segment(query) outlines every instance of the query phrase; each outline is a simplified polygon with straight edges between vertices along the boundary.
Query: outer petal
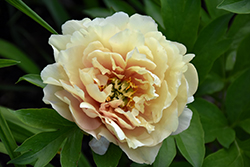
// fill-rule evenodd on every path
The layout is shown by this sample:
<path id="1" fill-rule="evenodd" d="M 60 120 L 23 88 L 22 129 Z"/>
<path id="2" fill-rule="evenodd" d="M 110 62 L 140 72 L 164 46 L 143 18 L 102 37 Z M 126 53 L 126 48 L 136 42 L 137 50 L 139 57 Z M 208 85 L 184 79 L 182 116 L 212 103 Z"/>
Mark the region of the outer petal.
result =
<path id="1" fill-rule="evenodd" d="M 41 77 L 44 83 L 54 85 L 61 86 L 61 84 L 59 80 L 61 80 L 68 81 L 69 79 L 63 68 L 60 64 L 56 63 L 53 64 L 49 65 L 47 65 L 41 72 Z"/>
<path id="2" fill-rule="evenodd" d="M 129 158 L 135 162 L 142 164 L 144 163 L 148 164 L 152 164 L 154 161 L 157 155 L 162 144 L 162 143 L 156 145 L 152 147 L 140 147 L 136 149 L 132 149 L 128 147 L 126 143 L 119 143 L 120 148 L 126 153 Z"/>
<path id="3" fill-rule="evenodd" d="M 54 51 L 54 56 L 56 63 L 58 59 L 58 54 L 60 50 L 65 50 L 66 48 L 67 43 L 71 42 L 70 41 L 71 36 L 69 35 L 51 35 L 51 37 L 49 39 L 49 43 L 52 47 Z"/>
<path id="4" fill-rule="evenodd" d="M 85 19 L 78 21 L 80 20 L 72 20 L 68 21 L 62 25 L 62 33 L 65 34 L 71 34 L 76 31 L 81 29 L 82 28 L 86 27 L 84 26 L 83 25 L 90 22 L 91 20 L 89 18 L 85 18 Z"/>
<path id="5" fill-rule="evenodd" d="M 153 19 L 151 17 L 147 16 L 143 16 L 138 14 L 135 14 L 130 17 L 129 22 L 127 27 L 130 29 L 140 30 L 143 34 L 147 34 L 145 33 L 152 31 L 157 31 L 157 25 Z"/>
<path id="6" fill-rule="evenodd" d="M 188 70 L 184 73 L 186 79 L 188 83 L 189 88 L 188 93 L 188 97 L 192 96 L 196 91 L 198 86 L 198 75 L 196 70 L 194 66 L 190 63 L 186 66 L 188 66 Z"/>
<path id="7" fill-rule="evenodd" d="M 191 110 L 187 108 L 185 108 L 182 113 L 179 117 L 178 120 L 179 118 L 179 124 L 177 130 L 170 135 L 175 135 L 180 133 L 188 128 L 190 124 L 192 118 L 192 114 L 193 114 Z"/>
<path id="8" fill-rule="evenodd" d="M 56 86 L 50 85 L 48 85 L 43 89 L 44 93 L 43 101 L 47 104 L 51 104 L 54 109 L 63 117 L 71 121 L 73 121 L 73 118 L 68 106 L 68 104 L 67 104 L 59 99 L 59 98 L 55 96 L 55 93 L 60 91 L 64 91 L 63 88 Z"/>
<path id="9" fill-rule="evenodd" d="M 121 30 L 123 30 L 129 21 L 129 17 L 126 13 L 122 12 L 118 12 L 116 13 L 111 16 L 106 18 L 104 22 L 107 24 L 115 24 L 115 26 L 116 26 Z"/>

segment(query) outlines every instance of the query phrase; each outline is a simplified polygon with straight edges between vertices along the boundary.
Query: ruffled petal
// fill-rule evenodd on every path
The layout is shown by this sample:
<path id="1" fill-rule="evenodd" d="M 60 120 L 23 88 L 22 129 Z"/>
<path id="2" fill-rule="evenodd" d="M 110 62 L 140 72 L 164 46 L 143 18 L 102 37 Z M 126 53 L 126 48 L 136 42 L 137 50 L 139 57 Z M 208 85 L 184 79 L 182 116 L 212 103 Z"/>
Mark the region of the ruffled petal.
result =
<path id="1" fill-rule="evenodd" d="M 63 117 L 68 120 L 73 121 L 73 118 L 68 106 L 68 104 L 64 102 L 57 97 L 55 95 L 56 92 L 64 91 L 66 92 L 63 88 L 56 86 L 51 85 L 47 85 L 43 90 L 44 94 L 43 101 L 47 104 L 51 104 L 52 108 L 53 108 Z"/>
<path id="2" fill-rule="evenodd" d="M 129 30 L 130 29 L 126 29 L 116 34 L 112 37 L 110 38 L 109 42 L 112 48 L 112 51 L 121 54 L 125 59 L 125 57 L 129 51 L 133 50 L 134 48 L 139 46 L 144 45 L 144 38 L 143 34 L 137 31 Z"/>
<path id="3" fill-rule="evenodd" d="M 86 27 L 84 26 L 83 25 L 92 21 L 88 18 L 86 18 L 82 20 L 72 20 L 68 21 L 62 25 L 62 32 L 64 35 L 67 34 L 73 34 L 73 32 L 80 30 L 80 29 Z"/>
<path id="4" fill-rule="evenodd" d="M 157 25 L 153 19 L 151 17 L 147 16 L 143 16 L 138 14 L 135 14 L 133 15 L 129 18 L 129 22 L 127 26 L 129 29 L 133 29 L 138 30 L 144 34 L 148 33 L 146 32 L 154 31 L 158 31 L 157 29 Z"/>

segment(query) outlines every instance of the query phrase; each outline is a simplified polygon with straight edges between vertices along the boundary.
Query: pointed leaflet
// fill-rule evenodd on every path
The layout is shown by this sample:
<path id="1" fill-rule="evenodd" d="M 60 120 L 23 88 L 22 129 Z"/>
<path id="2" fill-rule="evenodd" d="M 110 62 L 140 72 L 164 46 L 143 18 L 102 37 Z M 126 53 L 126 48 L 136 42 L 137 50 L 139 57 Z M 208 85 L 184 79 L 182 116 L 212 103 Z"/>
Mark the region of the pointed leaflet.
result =
<path id="1" fill-rule="evenodd" d="M 61 116 L 54 110 L 52 109 L 45 108 L 37 109 L 31 108 L 29 109 L 21 109 L 13 112 L 22 122 L 33 127 L 45 129 L 57 129 L 62 127 L 63 126 L 74 126 L 75 124 L 65 119 Z"/>
<path id="2" fill-rule="evenodd" d="M 205 158 L 204 162 L 203 167 L 246 167 L 250 165 L 250 160 L 248 156 L 247 158 L 243 151 L 243 149 L 239 147 L 239 144 L 235 141 L 230 147 L 229 149 L 222 149 L 216 152 L 211 154 Z"/>
<path id="3" fill-rule="evenodd" d="M 204 131 L 203 131 L 198 112 L 193 108 L 191 108 L 193 112 L 193 117 L 191 121 L 190 127 L 186 130 L 179 134 L 175 136 L 174 136 L 176 140 L 177 146 L 180 151 L 182 154 L 188 161 L 191 164 L 195 167 L 199 167 L 202 165 L 205 154 Z"/>
<path id="4" fill-rule="evenodd" d="M 7 59 L 0 59 L 0 68 L 6 67 L 18 64 L 19 63 L 21 62 L 19 61 L 18 61 Z"/>
<path id="5" fill-rule="evenodd" d="M 162 16 L 166 31 L 163 33 L 166 35 L 167 39 L 179 42 L 184 44 L 188 49 L 188 50 L 192 50 L 195 41 L 198 33 L 198 29 L 200 20 L 200 18 L 201 0 L 184 0 L 186 1 L 180 0 L 161 0 L 161 10 Z"/>
<path id="6" fill-rule="evenodd" d="M 41 75 L 35 74 L 27 74 L 23 76 L 19 78 L 19 79 L 16 83 L 20 82 L 20 81 L 24 80 L 31 83 L 32 84 L 33 84 L 39 87 L 43 88 L 47 85 L 45 84 L 44 84 L 40 76 Z"/>
<path id="7" fill-rule="evenodd" d="M 193 50 L 196 56 L 193 61 L 194 64 L 198 72 L 200 83 L 204 80 L 207 74 L 210 70 L 215 60 L 221 55 L 229 48 L 231 41 L 231 40 L 223 38 L 226 31 L 227 31 L 228 27 L 228 23 L 232 16 L 231 14 L 227 14 L 229 15 L 224 15 L 218 18 L 209 24 L 201 31 L 195 44 Z"/>
<path id="8" fill-rule="evenodd" d="M 117 146 L 111 143 L 110 143 L 109 147 L 107 151 L 104 155 L 99 155 L 92 151 L 93 157 L 95 162 L 97 166 L 98 167 L 116 167 L 118 164 L 121 157 L 122 153 L 121 149 Z"/>
<path id="9" fill-rule="evenodd" d="M 235 133 L 233 129 L 229 127 L 226 117 L 223 115 L 222 111 L 220 111 L 218 107 L 211 103 L 205 100 L 200 98 L 196 98 L 194 102 L 190 105 L 193 107 L 198 111 L 205 134 L 205 143 L 208 143 L 213 141 L 217 138 L 218 140 L 223 146 L 228 148 L 230 144 L 234 141 L 235 137 Z"/>
<path id="10" fill-rule="evenodd" d="M 235 64 L 233 70 L 234 73 L 240 72 L 246 69 L 250 66 L 250 61 L 249 48 L 250 38 L 250 34 L 244 38 L 238 47 L 237 51 Z"/>
<path id="11" fill-rule="evenodd" d="M 222 1 L 220 0 L 205 0 L 206 10 L 207 8 L 208 13 L 212 20 L 218 17 L 228 13 L 227 11 L 220 9 L 217 8 L 218 4 Z"/>
<path id="12" fill-rule="evenodd" d="M 233 13 L 242 14 L 249 14 L 250 12 L 250 1 L 248 0 L 223 0 L 221 4 L 218 5 L 219 10 L 220 9 L 223 9 Z"/>
<path id="13" fill-rule="evenodd" d="M 250 14 L 246 15 L 236 15 L 233 21 L 227 34 L 227 38 L 232 38 L 233 40 L 230 47 L 229 51 L 227 53 L 228 57 L 227 60 L 226 69 L 228 70 L 232 70 L 235 63 L 236 56 L 237 50 L 240 44 L 244 38 L 250 34 Z"/>
<path id="14" fill-rule="evenodd" d="M 67 137 L 66 142 L 63 147 L 61 152 L 60 157 L 61 166 L 64 167 L 75 167 L 79 164 L 78 163 L 81 153 L 82 143 L 83 133 L 79 128 L 74 128 L 68 135 L 68 139 Z"/>
<path id="15" fill-rule="evenodd" d="M 171 136 L 167 138 L 163 141 L 163 143 L 155 160 L 153 164 L 153 167 L 156 167 L 169 166 L 173 160 L 176 155 L 176 147 L 173 136 Z"/>
<path id="16" fill-rule="evenodd" d="M 61 129 L 56 131 L 48 132 L 44 132 L 37 134 L 33 136 L 27 140 L 20 146 L 14 151 L 18 152 L 22 152 L 24 154 L 22 154 L 16 158 L 10 161 L 10 163 L 19 164 L 30 164 L 34 162 L 35 162 L 35 167 L 40 167 L 44 166 L 49 163 L 59 150 L 60 147 L 71 130 L 72 132 L 72 128 L 67 128 L 65 127 Z"/>
<path id="17" fill-rule="evenodd" d="M 11 43 L 2 39 L 0 39 L 0 47 L 1 45 L 0 51 L 0 55 L 3 57 L 13 59 L 21 62 L 18 65 L 21 69 L 28 73 L 39 73 L 40 71 L 38 67 L 27 55 L 14 45 Z"/>

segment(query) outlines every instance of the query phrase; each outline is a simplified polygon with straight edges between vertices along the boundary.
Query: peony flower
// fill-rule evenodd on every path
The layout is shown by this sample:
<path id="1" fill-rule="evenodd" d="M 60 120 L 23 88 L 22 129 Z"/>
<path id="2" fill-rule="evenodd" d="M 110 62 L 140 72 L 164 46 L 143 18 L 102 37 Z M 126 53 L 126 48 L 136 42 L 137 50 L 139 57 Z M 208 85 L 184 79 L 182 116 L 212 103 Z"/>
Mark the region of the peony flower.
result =
<path id="1" fill-rule="evenodd" d="M 145 163 L 149 164 L 153 163 L 164 139 L 171 135 L 177 134 L 188 128 L 192 115 L 192 111 L 187 108 L 186 104 L 193 101 L 193 95 L 197 89 L 198 79 L 196 70 L 193 65 L 189 63 L 195 54 L 185 54 L 186 50 L 185 46 L 179 43 L 167 40 L 157 29 L 157 25 L 151 17 L 135 14 L 130 17 L 121 11 L 111 16 L 106 18 L 97 18 L 93 20 L 86 18 L 82 20 L 71 20 L 62 25 L 62 35 L 52 35 L 49 40 L 49 44 L 53 47 L 55 63 L 45 67 L 41 73 L 42 81 L 48 85 L 44 89 L 44 102 L 51 105 L 60 115 L 69 120 L 74 122 L 85 132 L 93 136 L 93 140 L 90 143 L 91 148 L 98 154 L 105 154 L 110 141 L 119 146 L 127 155 L 132 160 L 138 163 Z"/>

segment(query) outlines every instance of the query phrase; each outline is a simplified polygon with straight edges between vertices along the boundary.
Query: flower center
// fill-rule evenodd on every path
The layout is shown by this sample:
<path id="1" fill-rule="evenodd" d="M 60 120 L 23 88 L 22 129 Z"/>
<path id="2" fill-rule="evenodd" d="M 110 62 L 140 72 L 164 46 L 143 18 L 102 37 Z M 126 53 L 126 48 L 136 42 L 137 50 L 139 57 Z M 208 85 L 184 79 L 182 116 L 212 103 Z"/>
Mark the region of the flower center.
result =
<path id="1" fill-rule="evenodd" d="M 110 78 L 109 80 L 109 84 L 107 85 L 111 84 L 113 85 L 112 88 L 111 93 L 108 98 L 107 96 L 106 102 L 108 102 L 114 100 L 122 100 L 123 103 L 119 106 L 122 108 L 128 106 L 126 107 L 131 107 L 133 106 L 132 101 L 133 103 L 132 97 L 133 95 L 136 91 L 137 86 L 135 86 L 135 84 L 131 82 L 131 78 L 128 79 L 130 80 L 121 80 L 117 78 Z"/>

